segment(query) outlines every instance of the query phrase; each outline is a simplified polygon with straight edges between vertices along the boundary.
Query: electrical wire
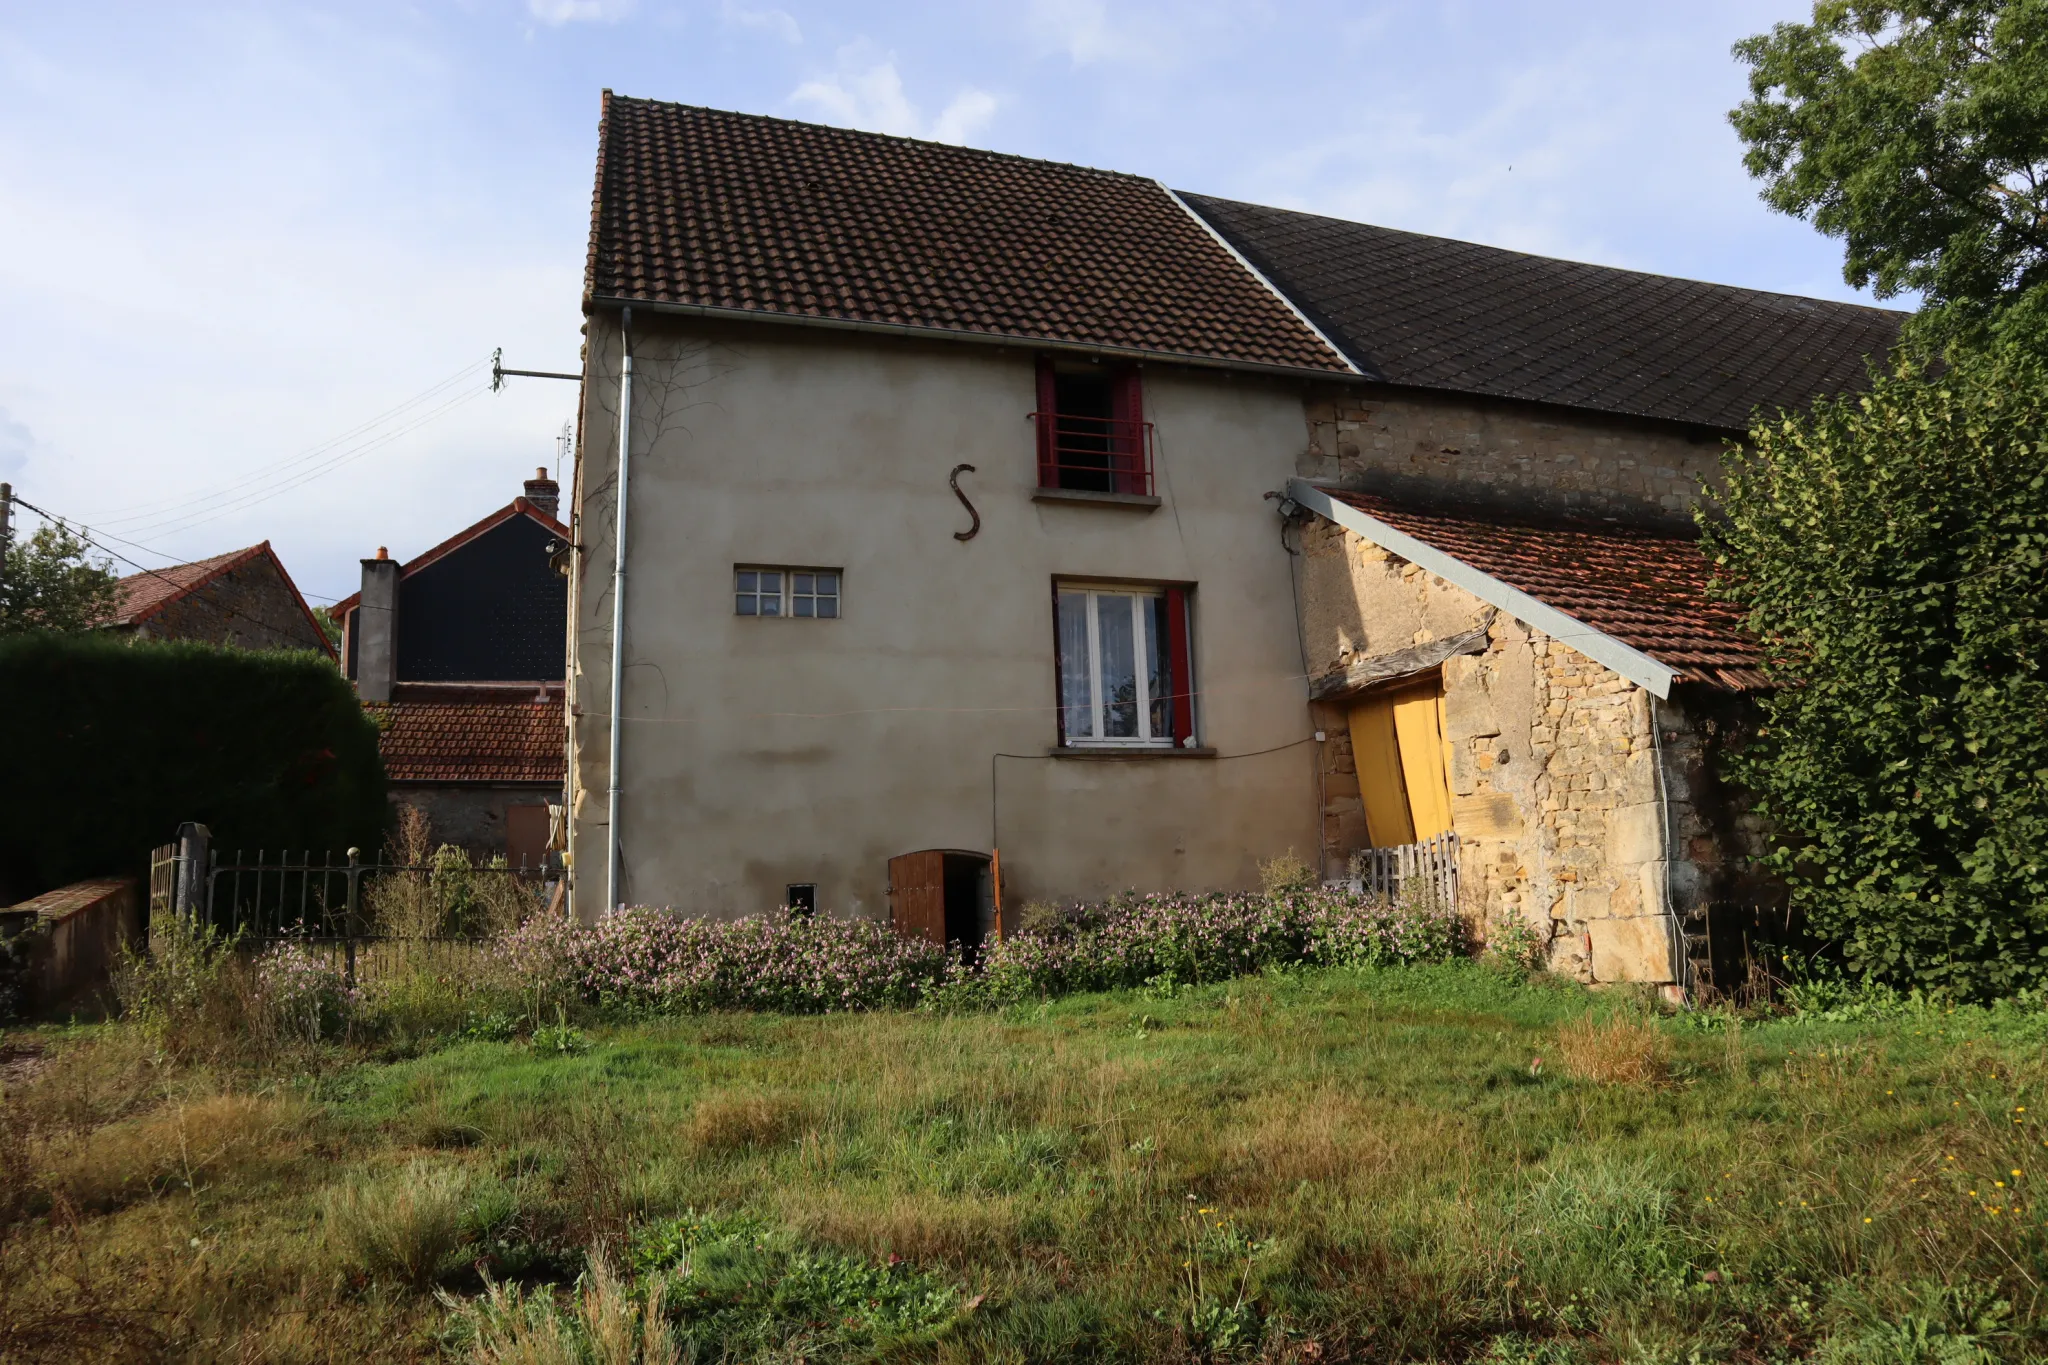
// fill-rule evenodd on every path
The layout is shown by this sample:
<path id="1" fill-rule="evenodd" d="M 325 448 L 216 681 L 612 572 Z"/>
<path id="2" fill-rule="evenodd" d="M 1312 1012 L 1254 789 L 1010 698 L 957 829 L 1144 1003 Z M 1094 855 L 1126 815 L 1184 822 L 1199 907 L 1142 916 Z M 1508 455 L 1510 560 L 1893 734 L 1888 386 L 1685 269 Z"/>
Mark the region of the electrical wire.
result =
<path id="1" fill-rule="evenodd" d="M 260 470 L 231 484 L 181 498 L 161 499 L 114 509 L 95 518 L 95 525 L 124 525 L 136 522 L 174 519 L 226 497 L 245 496 L 253 482 L 259 486 L 292 475 L 293 470 L 345 444 L 367 434 L 440 395 L 489 364 L 488 358 L 472 363 L 391 408 L 264 471 Z"/>
<path id="2" fill-rule="evenodd" d="M 144 565 L 99 542 L 86 533 L 89 528 L 80 527 L 16 495 L 12 500 L 14 504 L 25 508 L 41 516 L 61 530 L 144 574 L 157 579 L 183 594 L 195 585 L 180 582 L 163 572 Z M 275 622 L 254 616 L 222 603 L 208 602 L 208 608 L 228 617 L 242 620 L 277 635 L 290 634 L 289 630 Z"/>

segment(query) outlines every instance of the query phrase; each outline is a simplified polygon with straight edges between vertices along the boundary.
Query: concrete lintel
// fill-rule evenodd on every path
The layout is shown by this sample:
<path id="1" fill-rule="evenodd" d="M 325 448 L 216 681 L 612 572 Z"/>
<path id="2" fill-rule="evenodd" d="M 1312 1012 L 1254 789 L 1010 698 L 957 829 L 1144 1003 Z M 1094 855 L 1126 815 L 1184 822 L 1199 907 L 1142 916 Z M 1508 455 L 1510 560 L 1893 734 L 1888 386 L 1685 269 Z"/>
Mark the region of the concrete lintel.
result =
<path id="1" fill-rule="evenodd" d="M 1431 545 L 1331 496 L 1301 478 L 1289 481 L 1288 494 L 1295 502 L 1451 583 L 1607 667 L 1661 699 L 1668 699 L 1676 671 L 1617 639 L 1546 604 L 1527 593 L 1477 569 Z"/>

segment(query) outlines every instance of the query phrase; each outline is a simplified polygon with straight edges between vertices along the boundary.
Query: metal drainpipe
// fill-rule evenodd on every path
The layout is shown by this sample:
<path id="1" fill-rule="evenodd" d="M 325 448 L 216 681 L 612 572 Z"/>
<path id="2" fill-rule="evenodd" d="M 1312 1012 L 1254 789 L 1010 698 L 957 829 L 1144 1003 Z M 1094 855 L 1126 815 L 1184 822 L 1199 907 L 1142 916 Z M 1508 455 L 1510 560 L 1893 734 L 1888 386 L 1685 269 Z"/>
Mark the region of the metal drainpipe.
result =
<path id="1" fill-rule="evenodd" d="M 1684 934 L 1680 927 L 1672 890 L 1674 852 L 1671 825 L 1671 807 L 1662 746 L 1658 698 L 1652 692 L 1648 698 L 1660 818 L 1660 851 L 1662 858 L 1662 895 L 1668 945 L 1673 965 L 1673 978 L 1683 997 L 1691 994 L 1690 963 L 1685 954 Z"/>
<path id="2" fill-rule="evenodd" d="M 630 347 L 631 307 L 621 313 L 622 358 L 616 487 L 615 546 L 610 671 L 610 706 L 608 772 L 608 842 L 607 905 L 614 910 L 622 907 L 620 892 L 621 848 L 620 844 L 623 642 L 627 555 L 628 496 L 633 362 Z"/>

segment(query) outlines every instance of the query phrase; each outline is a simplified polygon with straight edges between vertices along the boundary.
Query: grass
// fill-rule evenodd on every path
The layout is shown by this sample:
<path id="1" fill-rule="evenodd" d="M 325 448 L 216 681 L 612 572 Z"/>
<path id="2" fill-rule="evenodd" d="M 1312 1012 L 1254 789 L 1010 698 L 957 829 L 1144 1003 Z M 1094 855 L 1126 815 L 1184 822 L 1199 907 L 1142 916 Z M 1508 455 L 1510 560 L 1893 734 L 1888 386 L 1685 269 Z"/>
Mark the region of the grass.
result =
<path id="1" fill-rule="evenodd" d="M 1869 1020 L 1657 1018 L 1645 1002 L 1458 965 L 1272 975 L 1207 987 L 1078 997 L 995 1015 L 707 1016 L 610 1027 L 582 1020 L 579 1046 L 465 1040 L 383 1060 L 358 1047 L 303 1050 L 252 1068 L 162 1058 L 125 1024 L 11 1036 L 0 1043 L 45 1050 L 41 1073 L 0 1100 L 0 1156 L 26 1175 L 0 1196 L 0 1360 L 1280 1360 L 1945 1362 L 2048 1359 L 2048 1221 L 2031 1190 L 2048 1165 L 2048 1030 L 2040 1013 L 1928 1010 Z"/>

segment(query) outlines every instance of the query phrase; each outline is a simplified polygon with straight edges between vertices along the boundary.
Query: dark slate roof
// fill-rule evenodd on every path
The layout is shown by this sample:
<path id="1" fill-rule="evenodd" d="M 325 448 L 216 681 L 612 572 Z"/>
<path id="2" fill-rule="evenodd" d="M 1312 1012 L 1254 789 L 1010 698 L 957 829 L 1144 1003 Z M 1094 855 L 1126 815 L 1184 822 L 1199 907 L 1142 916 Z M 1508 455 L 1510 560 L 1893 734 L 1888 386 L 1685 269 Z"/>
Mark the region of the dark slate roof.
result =
<path id="1" fill-rule="evenodd" d="M 650 301 L 784 317 L 891 325 L 1230 363 L 1349 373 L 1349 368 L 1155 180 L 890 136 L 605 94 L 584 300 Z"/>
<path id="2" fill-rule="evenodd" d="M 1746 428 L 1758 407 L 1802 407 L 1815 396 L 1866 387 L 1865 358 L 1888 351 L 1906 314 L 1578 263 L 1303 213 L 1195 195 L 1181 195 L 1371 376 L 1399 385 L 1497 396 L 1737 430 Z"/>
<path id="3" fill-rule="evenodd" d="M 1681 678 L 1739 692 L 1767 687 L 1760 647 L 1744 630 L 1741 610 L 1708 595 L 1712 567 L 1690 535 L 1606 522 L 1512 517 L 1471 507 L 1425 505 L 1375 494 L 1326 489 L 1327 494 L 1399 530 L 1672 668 Z"/>

